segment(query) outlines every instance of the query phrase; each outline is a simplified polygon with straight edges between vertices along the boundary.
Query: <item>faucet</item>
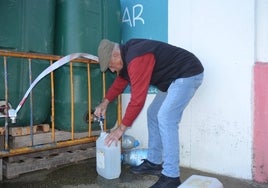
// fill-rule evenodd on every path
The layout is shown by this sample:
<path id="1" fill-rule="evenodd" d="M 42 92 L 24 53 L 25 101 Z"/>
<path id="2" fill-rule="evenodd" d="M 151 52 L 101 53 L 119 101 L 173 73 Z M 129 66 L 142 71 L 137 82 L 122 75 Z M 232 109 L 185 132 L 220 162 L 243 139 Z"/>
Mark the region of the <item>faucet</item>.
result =
<path id="1" fill-rule="evenodd" d="M 9 109 L 8 112 L 8 116 L 11 120 L 11 121 L 13 124 L 16 123 L 17 111 L 13 109 Z"/>

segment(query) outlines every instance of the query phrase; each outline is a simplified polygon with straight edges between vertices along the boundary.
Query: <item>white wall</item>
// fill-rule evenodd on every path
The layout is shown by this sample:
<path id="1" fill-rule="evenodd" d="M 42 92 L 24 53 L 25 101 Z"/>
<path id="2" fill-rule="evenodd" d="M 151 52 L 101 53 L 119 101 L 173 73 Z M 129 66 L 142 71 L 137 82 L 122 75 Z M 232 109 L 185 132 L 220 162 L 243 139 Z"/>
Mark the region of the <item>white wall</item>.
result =
<path id="1" fill-rule="evenodd" d="M 256 46 L 256 61 L 259 62 L 268 62 L 268 33 L 268 26 L 267 22 L 268 12 L 268 1 L 266 0 L 257 0 L 256 3 Z"/>
<path id="2" fill-rule="evenodd" d="M 181 166 L 189 167 L 209 172 L 235 177 L 247 179 L 251 179 L 252 177 L 252 107 L 251 91 L 252 69 L 254 62 L 254 0 L 226 0 L 222 1 L 208 0 L 169 0 L 169 8 L 168 39 L 169 43 L 185 48 L 195 53 L 203 63 L 205 70 L 205 77 L 202 85 L 185 111 L 180 127 L 181 153 Z M 155 95 L 147 95 L 146 106 L 131 128 L 127 133 L 136 137 L 141 143 L 141 147 L 147 147 L 147 139 L 146 108 Z M 129 94 L 123 94 L 123 113 L 129 99 Z"/>
<path id="3" fill-rule="evenodd" d="M 147 97 L 144 108 L 143 108 L 141 112 L 134 122 L 131 128 L 126 131 L 126 134 L 130 135 L 134 137 L 140 142 L 139 148 L 147 148 L 148 146 L 148 136 L 147 121 L 146 112 L 147 114 L 147 109 L 150 104 L 155 96 L 155 94 L 148 94 Z M 122 111 L 124 115 L 128 101 L 129 103 L 130 98 L 130 94 L 123 94 L 122 97 Z"/>
<path id="4" fill-rule="evenodd" d="M 186 110 L 180 128 L 181 150 L 181 165 L 206 171 L 240 178 L 251 179 L 252 175 L 251 169 L 252 165 L 252 110 L 251 92 L 252 68 L 254 64 L 254 0 L 227 0 L 223 1 L 203 0 L 169 0 L 169 43 L 181 46 L 193 52 L 200 58 L 204 65 L 205 69 L 205 78 L 203 84 Z"/>

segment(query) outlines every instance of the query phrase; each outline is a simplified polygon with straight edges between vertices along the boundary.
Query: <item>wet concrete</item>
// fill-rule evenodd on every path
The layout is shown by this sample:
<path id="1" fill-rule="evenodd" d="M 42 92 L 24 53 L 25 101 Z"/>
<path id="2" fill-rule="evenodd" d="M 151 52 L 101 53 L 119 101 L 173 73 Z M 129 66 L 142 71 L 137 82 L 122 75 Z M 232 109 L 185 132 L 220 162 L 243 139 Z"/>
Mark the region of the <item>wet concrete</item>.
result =
<path id="1" fill-rule="evenodd" d="M 127 165 L 122 165 L 122 172 L 120 178 L 112 180 L 107 180 L 103 178 L 96 173 L 96 165 L 95 158 L 87 160 L 78 163 L 60 167 L 54 169 L 38 171 L 25 174 L 21 175 L 14 179 L 10 180 L 4 179 L 0 184 L 0 188 L 146 188 L 151 186 L 158 178 L 157 176 L 149 175 L 135 175 L 130 172 Z M 223 176 L 219 176 L 203 172 L 197 171 L 191 169 L 181 168 L 181 177 L 182 181 L 194 174 L 198 175 L 214 177 L 219 179 L 223 184 L 225 188 L 268 188 L 268 184 L 259 184 L 249 181 L 241 180 Z"/>

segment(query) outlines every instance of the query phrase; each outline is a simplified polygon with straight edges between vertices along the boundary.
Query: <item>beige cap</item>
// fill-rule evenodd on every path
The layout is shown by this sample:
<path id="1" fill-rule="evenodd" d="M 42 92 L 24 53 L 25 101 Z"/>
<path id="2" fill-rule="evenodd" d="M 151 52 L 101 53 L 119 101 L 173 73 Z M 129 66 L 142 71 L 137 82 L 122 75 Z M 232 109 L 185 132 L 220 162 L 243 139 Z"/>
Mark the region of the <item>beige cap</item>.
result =
<path id="1" fill-rule="evenodd" d="M 98 53 L 100 68 L 101 72 L 105 72 L 108 69 L 113 49 L 114 49 L 115 43 L 106 39 L 102 39 L 100 43 L 98 49 Z"/>

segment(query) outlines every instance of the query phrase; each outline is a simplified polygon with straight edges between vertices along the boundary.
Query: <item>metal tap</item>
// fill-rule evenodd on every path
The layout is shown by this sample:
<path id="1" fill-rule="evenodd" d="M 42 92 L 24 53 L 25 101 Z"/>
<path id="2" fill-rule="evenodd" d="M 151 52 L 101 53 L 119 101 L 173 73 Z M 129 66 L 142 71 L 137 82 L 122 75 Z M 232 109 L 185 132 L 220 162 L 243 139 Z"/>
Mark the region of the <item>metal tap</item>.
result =
<path id="1" fill-rule="evenodd" d="M 101 126 L 101 131 L 103 131 L 104 119 L 105 118 L 101 115 L 100 117 L 94 115 L 94 120 L 95 122 L 99 122 L 100 128 Z"/>
<path id="2" fill-rule="evenodd" d="M 16 123 L 17 111 L 14 109 L 9 109 L 8 112 L 8 116 L 11 120 L 12 123 Z"/>

